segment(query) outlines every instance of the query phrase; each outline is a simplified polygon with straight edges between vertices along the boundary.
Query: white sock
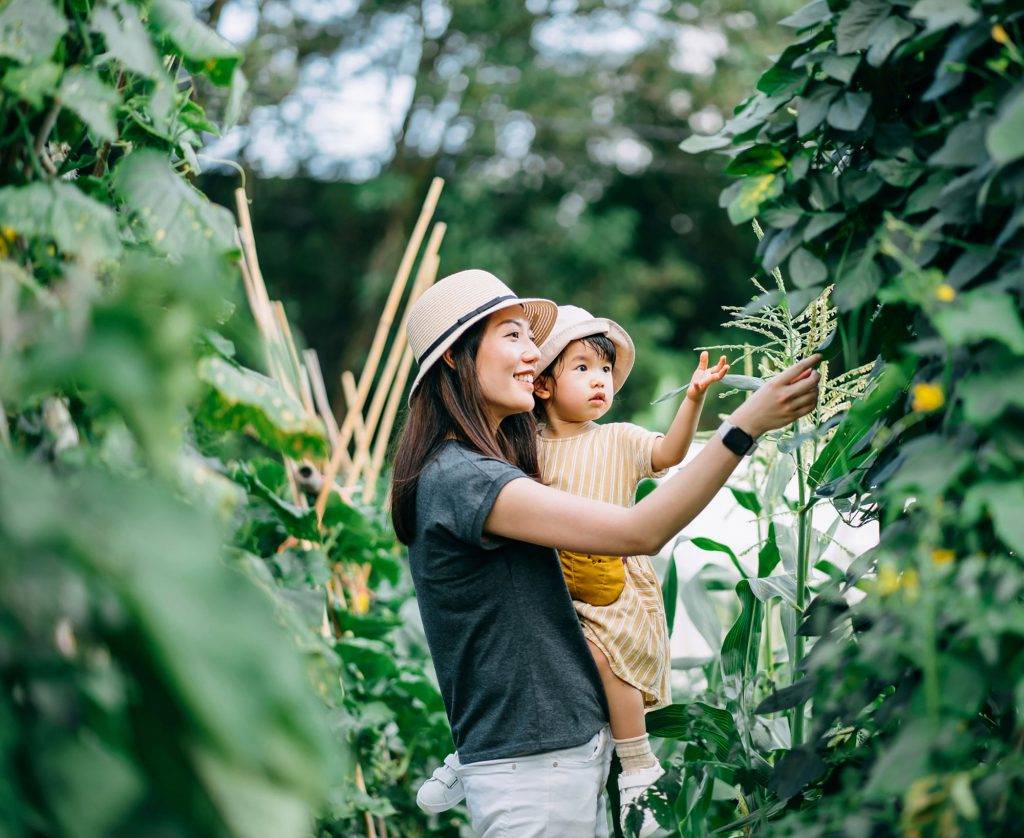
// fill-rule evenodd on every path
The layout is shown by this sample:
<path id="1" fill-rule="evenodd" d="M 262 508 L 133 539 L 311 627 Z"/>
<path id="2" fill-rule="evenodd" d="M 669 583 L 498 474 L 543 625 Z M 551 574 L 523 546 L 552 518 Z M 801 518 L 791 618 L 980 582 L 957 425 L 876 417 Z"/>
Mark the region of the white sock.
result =
<path id="1" fill-rule="evenodd" d="M 638 772 L 653 767 L 657 762 L 650 745 L 648 733 L 640 736 L 624 739 L 613 739 L 616 753 L 620 759 L 623 773 Z"/>

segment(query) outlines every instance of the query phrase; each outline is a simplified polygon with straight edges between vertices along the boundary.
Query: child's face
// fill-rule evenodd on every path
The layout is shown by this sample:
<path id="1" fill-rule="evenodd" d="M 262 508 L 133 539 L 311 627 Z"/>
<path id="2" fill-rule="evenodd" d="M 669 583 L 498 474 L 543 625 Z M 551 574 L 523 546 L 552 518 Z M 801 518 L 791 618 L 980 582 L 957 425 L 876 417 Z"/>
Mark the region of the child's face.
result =
<path id="1" fill-rule="evenodd" d="M 553 411 L 561 420 L 574 422 L 599 419 L 610 409 L 613 401 L 614 393 L 611 362 L 589 344 L 578 340 L 570 343 L 564 351 L 554 370 L 554 385 L 546 378 L 539 379 L 535 387 L 537 397 L 543 399 L 548 411 Z"/>

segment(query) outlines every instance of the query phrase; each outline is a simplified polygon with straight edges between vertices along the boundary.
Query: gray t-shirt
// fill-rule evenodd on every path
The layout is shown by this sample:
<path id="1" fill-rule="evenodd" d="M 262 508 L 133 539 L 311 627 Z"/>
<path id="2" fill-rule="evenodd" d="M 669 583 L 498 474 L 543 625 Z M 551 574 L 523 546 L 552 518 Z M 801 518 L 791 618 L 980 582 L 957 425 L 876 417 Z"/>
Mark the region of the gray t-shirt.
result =
<path id="1" fill-rule="evenodd" d="M 484 523 L 500 490 L 512 479 L 527 477 L 520 469 L 449 440 L 422 470 L 417 489 L 416 535 L 409 548 L 410 563 L 423 623 L 457 750 L 462 763 L 532 754 L 579 745 L 591 738 L 607 722 L 607 709 L 600 678 L 582 633 L 554 549 L 483 534 Z"/>

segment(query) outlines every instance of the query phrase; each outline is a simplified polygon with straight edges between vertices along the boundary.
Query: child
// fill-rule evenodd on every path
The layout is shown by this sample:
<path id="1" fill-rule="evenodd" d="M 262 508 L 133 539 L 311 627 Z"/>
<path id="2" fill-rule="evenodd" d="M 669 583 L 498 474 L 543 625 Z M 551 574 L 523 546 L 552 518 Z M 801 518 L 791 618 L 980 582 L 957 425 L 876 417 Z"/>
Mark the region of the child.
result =
<path id="1" fill-rule="evenodd" d="M 555 326 L 541 347 L 540 374 L 535 381 L 536 414 L 540 420 L 538 457 L 542 479 L 553 487 L 592 499 L 632 506 L 638 481 L 645 477 L 657 477 L 683 460 L 696 429 L 706 390 L 729 371 L 724 356 L 709 370 L 707 352 L 702 353 L 685 398 L 665 436 L 625 422 L 599 425 L 594 422 L 606 414 L 632 367 L 635 349 L 627 333 L 610 319 L 594 317 L 576 306 L 560 306 Z M 580 554 L 562 550 L 559 554 L 566 583 L 604 684 L 609 707 L 611 731 L 623 770 L 619 778 L 620 818 L 664 772 L 650 748 L 645 727 L 645 711 L 670 703 L 670 655 L 666 619 L 659 580 L 647 556 L 613 557 Z M 416 801 L 427 811 L 443 811 L 461 800 L 457 755 L 452 754 L 422 787 Z M 640 835 L 650 834 L 656 827 L 654 816 L 640 801 L 644 820 Z"/>

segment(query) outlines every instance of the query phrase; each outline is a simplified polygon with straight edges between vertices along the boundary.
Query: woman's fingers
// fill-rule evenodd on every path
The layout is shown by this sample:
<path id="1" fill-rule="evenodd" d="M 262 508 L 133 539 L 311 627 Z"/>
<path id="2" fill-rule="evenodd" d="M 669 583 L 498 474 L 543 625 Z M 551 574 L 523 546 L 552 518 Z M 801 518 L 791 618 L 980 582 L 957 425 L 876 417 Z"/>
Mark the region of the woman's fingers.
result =
<path id="1" fill-rule="evenodd" d="M 810 370 L 822 361 L 822 354 L 815 354 L 795 363 L 779 374 L 779 378 L 786 383 L 790 383 L 803 377 L 805 371 Z"/>

